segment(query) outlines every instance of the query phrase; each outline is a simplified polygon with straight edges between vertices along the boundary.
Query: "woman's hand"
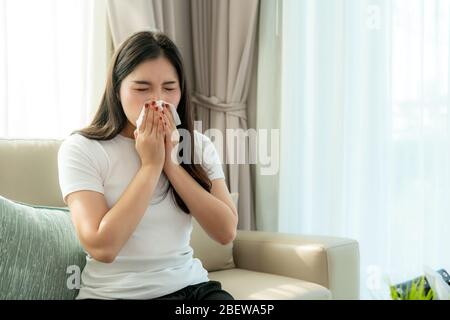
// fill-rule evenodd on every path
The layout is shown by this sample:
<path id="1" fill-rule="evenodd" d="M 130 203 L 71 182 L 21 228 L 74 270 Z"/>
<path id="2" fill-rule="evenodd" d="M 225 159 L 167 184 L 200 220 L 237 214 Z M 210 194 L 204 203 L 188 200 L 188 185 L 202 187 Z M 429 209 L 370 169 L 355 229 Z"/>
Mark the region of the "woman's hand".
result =
<path id="1" fill-rule="evenodd" d="M 170 110 L 169 105 L 164 104 L 162 114 L 163 112 L 164 141 L 165 139 L 165 160 L 163 169 L 166 171 L 172 167 L 179 165 L 177 159 L 178 143 L 179 145 L 180 136 L 175 124 L 172 114 Z M 175 153 L 173 155 L 174 159 L 172 159 L 172 152 Z"/>
<path id="2" fill-rule="evenodd" d="M 134 131 L 136 149 L 141 159 L 141 166 L 151 166 L 157 168 L 158 170 L 162 170 L 165 161 L 164 134 L 164 121 L 161 113 L 157 108 L 153 101 L 151 106 L 147 102 L 145 105 L 145 111 L 144 118 L 140 127 Z"/>

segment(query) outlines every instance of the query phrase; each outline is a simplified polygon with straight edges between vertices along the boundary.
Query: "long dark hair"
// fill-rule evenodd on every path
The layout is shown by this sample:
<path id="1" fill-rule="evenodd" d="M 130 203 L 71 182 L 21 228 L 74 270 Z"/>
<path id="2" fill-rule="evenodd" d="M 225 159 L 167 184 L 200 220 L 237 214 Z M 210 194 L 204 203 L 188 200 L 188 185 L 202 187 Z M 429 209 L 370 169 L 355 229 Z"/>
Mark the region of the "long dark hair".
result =
<path id="1" fill-rule="evenodd" d="M 181 162 L 181 166 L 209 193 L 211 189 L 211 182 L 202 166 L 194 163 L 194 154 L 195 142 L 193 128 L 193 120 L 189 90 L 187 83 L 181 54 L 175 44 L 164 34 L 160 32 L 142 31 L 134 34 L 124 41 L 115 52 L 109 67 L 105 89 L 98 109 L 90 125 L 71 134 L 77 133 L 87 138 L 97 140 L 110 140 L 117 136 L 125 127 L 128 120 L 121 105 L 119 92 L 122 81 L 142 62 L 162 56 L 167 58 L 177 71 L 181 92 L 181 98 L 177 110 L 182 123 L 177 127 L 189 131 L 191 142 L 190 163 Z M 190 213 L 188 208 L 171 184 L 167 191 L 171 190 L 177 205 L 186 213 Z M 183 148 L 179 154 L 183 160 Z"/>

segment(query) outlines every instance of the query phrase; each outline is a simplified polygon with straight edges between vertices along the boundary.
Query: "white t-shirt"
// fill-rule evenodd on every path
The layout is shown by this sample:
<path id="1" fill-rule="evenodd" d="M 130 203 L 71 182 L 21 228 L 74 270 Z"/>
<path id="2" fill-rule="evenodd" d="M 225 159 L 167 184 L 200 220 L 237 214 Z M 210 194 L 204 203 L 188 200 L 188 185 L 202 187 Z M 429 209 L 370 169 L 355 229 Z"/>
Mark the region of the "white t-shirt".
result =
<path id="1" fill-rule="evenodd" d="M 151 299 L 174 292 L 189 285 L 209 281 L 207 272 L 199 259 L 193 257 L 193 250 L 189 243 L 192 229 L 191 215 L 187 214 L 177 207 L 171 192 L 167 192 L 168 180 L 163 171 L 153 195 L 144 215 L 131 236 L 112 263 L 102 263 L 87 255 L 87 262 L 81 277 L 81 287 L 77 299 L 93 298 L 98 299 Z M 86 138 L 79 134 L 70 135 L 62 144 L 58 153 L 58 164 L 60 188 L 65 202 L 68 194 L 81 190 L 91 190 L 104 194 L 109 209 L 114 206 L 140 168 L 140 158 L 135 148 L 135 140 L 119 135 L 109 141 L 99 141 Z M 195 153 L 196 161 L 201 160 L 210 180 L 225 178 L 216 149 L 208 137 L 194 130 L 195 140 Z"/>

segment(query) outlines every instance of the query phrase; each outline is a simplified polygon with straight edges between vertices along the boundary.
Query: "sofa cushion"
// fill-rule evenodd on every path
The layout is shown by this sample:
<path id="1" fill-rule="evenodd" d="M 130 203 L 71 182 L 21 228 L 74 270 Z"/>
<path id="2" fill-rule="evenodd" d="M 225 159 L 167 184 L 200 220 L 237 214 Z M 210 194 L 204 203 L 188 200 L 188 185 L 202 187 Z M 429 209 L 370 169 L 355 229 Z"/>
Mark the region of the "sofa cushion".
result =
<path id="1" fill-rule="evenodd" d="M 27 203 L 41 205 L 48 205 L 58 207 L 67 206 L 63 201 L 58 181 L 57 158 L 57 153 L 62 140 L 40 139 L 0 139 L 0 169 L 1 173 L 0 188 L 0 195 L 13 200 L 18 200 Z"/>
<path id="2" fill-rule="evenodd" d="M 259 272 L 236 268 L 227 270 L 213 272 L 209 274 L 209 279 L 221 282 L 223 289 L 229 292 L 236 300 L 327 300 L 331 299 L 331 292 L 326 288 L 318 284 L 289 277 L 281 276 L 273 274 Z"/>
<path id="3" fill-rule="evenodd" d="M 79 280 L 79 273 L 85 266 L 85 254 L 78 240 L 70 216 L 69 209 L 28 205 L 16 202 L 0 196 L 0 245 L 1 249 L 0 270 L 0 299 L 74 299 L 78 293 L 77 287 Z"/>
<path id="4" fill-rule="evenodd" d="M 200 225 L 195 218 L 192 219 L 193 227 L 190 245 L 194 250 L 194 256 L 202 261 L 204 268 L 210 272 L 218 270 L 224 270 L 236 267 L 235 266 L 233 255 L 233 243 L 222 245 L 210 238 Z M 236 207 L 237 207 L 238 193 L 232 193 L 231 196 Z"/>
<path id="5" fill-rule="evenodd" d="M 190 244 L 194 251 L 194 257 L 200 259 L 204 268 L 209 272 L 219 270 L 234 268 L 235 266 L 232 253 L 233 247 L 232 243 L 225 245 L 223 245 L 211 239 L 196 220 L 195 218 L 192 218 L 193 230 L 191 236 Z"/>

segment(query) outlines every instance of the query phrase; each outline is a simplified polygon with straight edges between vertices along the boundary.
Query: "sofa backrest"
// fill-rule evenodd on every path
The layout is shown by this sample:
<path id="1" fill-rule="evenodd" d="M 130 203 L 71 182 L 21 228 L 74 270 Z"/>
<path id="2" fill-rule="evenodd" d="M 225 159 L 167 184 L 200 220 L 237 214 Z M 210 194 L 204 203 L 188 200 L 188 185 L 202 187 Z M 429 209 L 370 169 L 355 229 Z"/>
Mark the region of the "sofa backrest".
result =
<path id="1" fill-rule="evenodd" d="M 24 202 L 36 205 L 45 205 L 59 207 L 65 207 L 59 187 L 57 164 L 57 152 L 62 141 L 58 140 L 40 140 L 0 139 L 0 195 L 10 199 Z"/>
<path id="2" fill-rule="evenodd" d="M 9 199 L 35 205 L 58 207 L 65 207 L 59 186 L 57 164 L 57 153 L 62 140 L 38 139 L 0 139 L 0 195 Z M 193 230 L 191 240 L 191 245 L 194 250 L 194 255 L 200 259 L 207 270 L 212 271 L 228 269 L 234 267 L 232 252 L 232 243 L 223 246 L 212 240 L 193 218 Z"/>

